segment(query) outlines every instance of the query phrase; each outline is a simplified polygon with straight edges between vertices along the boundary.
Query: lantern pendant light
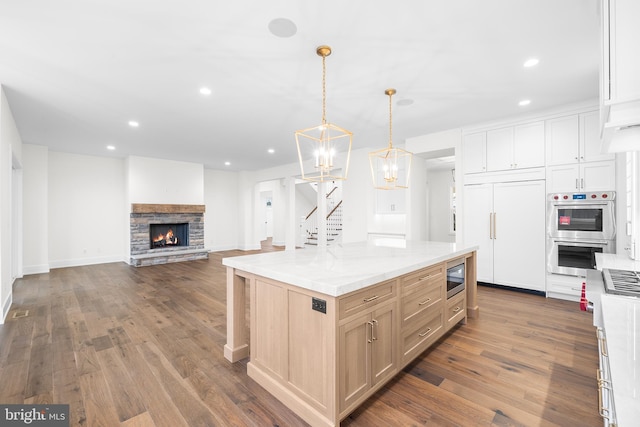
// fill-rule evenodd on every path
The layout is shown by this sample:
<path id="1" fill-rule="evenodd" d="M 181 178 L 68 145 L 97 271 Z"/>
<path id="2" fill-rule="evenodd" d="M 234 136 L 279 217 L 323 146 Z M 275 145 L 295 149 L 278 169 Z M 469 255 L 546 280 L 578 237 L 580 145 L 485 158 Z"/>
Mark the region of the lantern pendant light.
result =
<path id="1" fill-rule="evenodd" d="M 327 46 L 319 46 L 316 50 L 317 55 L 322 57 L 322 120 L 320 125 L 305 129 L 296 131 L 295 135 L 301 171 L 303 180 L 319 182 L 338 180 L 345 180 L 347 176 L 352 142 L 352 132 L 327 122 L 326 117 L 326 57 L 331 54 L 331 48 Z"/>
<path id="2" fill-rule="evenodd" d="M 403 189 L 408 188 L 412 157 L 412 153 L 402 149 L 393 147 L 392 136 L 392 96 L 396 93 L 395 89 L 390 88 L 384 92 L 389 98 L 389 140 L 388 147 L 374 152 L 369 153 L 369 157 L 373 182 L 375 188 L 384 190 Z"/>

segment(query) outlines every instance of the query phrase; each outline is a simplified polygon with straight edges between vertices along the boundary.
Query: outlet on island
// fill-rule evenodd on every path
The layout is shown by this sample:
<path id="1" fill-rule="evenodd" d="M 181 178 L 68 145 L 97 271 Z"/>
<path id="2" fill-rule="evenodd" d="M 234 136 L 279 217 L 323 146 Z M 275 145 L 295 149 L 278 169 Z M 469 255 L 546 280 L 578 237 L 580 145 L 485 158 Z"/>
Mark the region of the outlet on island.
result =
<path id="1" fill-rule="evenodd" d="M 319 299 L 319 298 L 312 297 L 312 310 L 327 314 L 326 313 L 326 300 Z"/>

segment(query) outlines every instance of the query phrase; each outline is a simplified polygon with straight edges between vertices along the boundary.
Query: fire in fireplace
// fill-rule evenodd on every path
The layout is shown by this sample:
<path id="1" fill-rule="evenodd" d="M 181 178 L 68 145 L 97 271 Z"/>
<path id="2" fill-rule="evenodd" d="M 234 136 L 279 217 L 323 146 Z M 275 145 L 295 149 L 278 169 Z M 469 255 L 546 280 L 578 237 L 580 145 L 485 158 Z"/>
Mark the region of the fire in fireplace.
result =
<path id="1" fill-rule="evenodd" d="M 150 232 L 150 248 L 155 249 L 167 247 L 185 246 L 189 246 L 188 238 L 189 234 L 189 223 L 173 223 L 171 224 L 150 224 L 149 228 Z"/>

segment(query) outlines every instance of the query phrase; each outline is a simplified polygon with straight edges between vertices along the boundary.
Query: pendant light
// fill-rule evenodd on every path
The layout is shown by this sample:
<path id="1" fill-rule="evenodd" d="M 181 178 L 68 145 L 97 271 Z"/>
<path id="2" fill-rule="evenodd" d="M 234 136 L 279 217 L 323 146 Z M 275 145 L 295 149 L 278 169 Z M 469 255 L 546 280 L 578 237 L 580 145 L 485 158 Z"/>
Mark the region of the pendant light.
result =
<path id="1" fill-rule="evenodd" d="M 322 57 L 322 120 L 320 125 L 305 129 L 296 131 L 295 135 L 302 177 L 303 180 L 319 182 L 338 180 L 343 180 L 347 178 L 353 133 L 326 121 L 326 57 L 331 54 L 331 48 L 327 46 L 319 46 L 316 50 L 317 55 Z"/>
<path id="2" fill-rule="evenodd" d="M 369 157 L 373 182 L 375 188 L 384 190 L 403 189 L 408 188 L 411 163 L 412 157 L 412 153 L 402 149 L 393 147 L 392 136 L 392 96 L 396 93 L 395 89 L 390 88 L 384 92 L 389 98 L 389 140 L 388 147 L 374 152 L 369 153 Z"/>

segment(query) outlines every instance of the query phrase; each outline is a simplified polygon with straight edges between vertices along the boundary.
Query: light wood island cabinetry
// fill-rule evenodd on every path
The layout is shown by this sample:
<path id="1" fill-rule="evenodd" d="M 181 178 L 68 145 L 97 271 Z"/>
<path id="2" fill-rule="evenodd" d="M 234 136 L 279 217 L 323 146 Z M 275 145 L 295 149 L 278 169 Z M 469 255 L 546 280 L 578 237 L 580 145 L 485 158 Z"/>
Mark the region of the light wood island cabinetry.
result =
<path id="1" fill-rule="evenodd" d="M 345 245 L 337 248 L 288 251 L 223 259 L 227 269 L 228 318 L 225 357 L 233 363 L 251 354 L 247 369 L 248 375 L 310 424 L 316 426 L 335 426 L 458 322 L 464 322 L 468 315 L 477 316 L 475 269 L 475 247 L 457 251 L 454 244 L 419 242 L 408 248 L 387 248 L 361 244 Z M 446 297 L 446 262 L 454 258 L 466 260 L 466 289 L 448 301 Z M 244 294 L 238 288 L 244 289 L 249 284 L 250 308 L 250 347 L 236 329 L 246 330 Z M 466 303 L 472 308 L 468 313 Z"/>

